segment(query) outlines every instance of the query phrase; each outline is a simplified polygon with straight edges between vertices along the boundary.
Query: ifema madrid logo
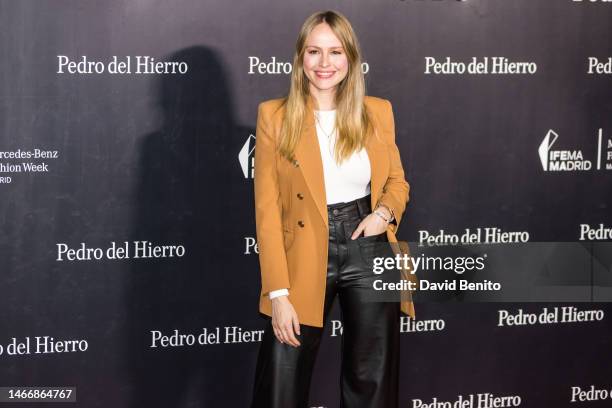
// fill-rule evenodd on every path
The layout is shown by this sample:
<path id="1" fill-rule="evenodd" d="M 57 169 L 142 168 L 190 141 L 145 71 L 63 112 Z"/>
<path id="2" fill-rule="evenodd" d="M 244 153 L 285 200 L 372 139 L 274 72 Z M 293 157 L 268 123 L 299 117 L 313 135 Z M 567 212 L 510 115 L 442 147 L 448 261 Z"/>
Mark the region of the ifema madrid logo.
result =
<path id="1" fill-rule="evenodd" d="M 254 162 L 255 136 L 251 133 L 242 147 L 238 155 L 238 160 L 245 179 L 253 178 L 254 174 Z"/>
<path id="2" fill-rule="evenodd" d="M 597 138 L 597 151 L 595 163 L 591 160 L 586 159 L 583 150 L 578 149 L 570 150 L 560 150 L 552 149 L 559 136 L 554 130 L 550 129 L 545 136 L 538 149 L 538 152 L 541 162 L 544 171 L 551 172 L 582 171 L 599 170 L 603 169 L 612 170 L 612 139 L 608 139 L 604 145 L 602 128 L 599 128 Z"/>

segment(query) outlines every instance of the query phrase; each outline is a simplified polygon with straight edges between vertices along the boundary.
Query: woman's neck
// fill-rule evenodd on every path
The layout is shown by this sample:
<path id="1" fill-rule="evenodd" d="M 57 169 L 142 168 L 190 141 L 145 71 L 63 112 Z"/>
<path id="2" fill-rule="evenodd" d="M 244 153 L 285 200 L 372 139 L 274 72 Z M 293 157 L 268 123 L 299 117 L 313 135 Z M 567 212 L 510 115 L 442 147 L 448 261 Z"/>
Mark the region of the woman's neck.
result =
<path id="1" fill-rule="evenodd" d="M 325 111 L 335 110 L 336 106 L 335 105 L 335 88 L 333 89 L 321 91 L 312 86 L 311 87 L 310 91 L 312 95 L 316 102 L 317 107 L 314 107 L 318 110 Z"/>

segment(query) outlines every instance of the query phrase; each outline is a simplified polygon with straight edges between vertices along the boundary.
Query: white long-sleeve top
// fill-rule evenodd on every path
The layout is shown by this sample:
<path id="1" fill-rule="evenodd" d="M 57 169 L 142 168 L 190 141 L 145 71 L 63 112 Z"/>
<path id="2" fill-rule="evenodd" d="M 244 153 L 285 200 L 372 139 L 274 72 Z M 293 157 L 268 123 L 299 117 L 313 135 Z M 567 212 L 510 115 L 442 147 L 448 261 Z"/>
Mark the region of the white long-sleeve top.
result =
<path id="1" fill-rule="evenodd" d="M 335 126 L 336 110 L 320 111 L 315 111 L 316 132 L 318 139 L 322 160 L 327 204 L 351 201 L 365 196 L 370 193 L 371 168 L 369 158 L 365 149 L 355 152 L 346 160 L 339 165 L 334 158 L 334 150 L 337 137 Z M 270 299 L 288 294 L 288 289 L 285 288 L 269 292 Z"/>

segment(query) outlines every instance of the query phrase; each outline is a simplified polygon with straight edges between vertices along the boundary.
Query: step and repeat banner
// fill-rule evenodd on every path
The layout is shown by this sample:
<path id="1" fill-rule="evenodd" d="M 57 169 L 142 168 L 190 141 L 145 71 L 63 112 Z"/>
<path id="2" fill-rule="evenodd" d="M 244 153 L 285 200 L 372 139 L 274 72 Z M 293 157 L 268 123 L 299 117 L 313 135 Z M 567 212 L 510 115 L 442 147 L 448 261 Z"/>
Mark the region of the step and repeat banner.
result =
<path id="1" fill-rule="evenodd" d="M 612 223 L 612 2 L 601 0 L 395 0 L 226 2 L 222 1 L 23 1 L 0 1 L 1 46 L 0 103 L 0 405 L 36 398 L 53 406 L 104 407 L 248 407 L 264 322 L 258 311 L 260 276 L 254 217 L 253 175 L 257 104 L 287 94 L 296 33 L 307 16 L 321 9 L 336 9 L 349 18 L 360 40 L 368 94 L 392 101 L 397 142 L 412 194 L 397 237 L 423 248 L 449 247 L 478 242 L 482 250 L 541 243 L 567 243 L 570 249 L 555 251 L 573 267 L 568 285 L 583 289 L 584 296 L 530 297 L 524 301 L 481 302 L 453 295 L 416 303 L 416 321 L 403 316 L 401 327 L 401 406 L 414 408 L 603 407 L 612 405 L 612 306 L 602 294 L 610 287 Z M 313 379 L 310 406 L 338 408 L 342 322 L 337 303 L 326 328 Z M 529 261 L 508 270 L 505 276 L 529 274 Z M 28 401 L 17 406 L 40 406 Z"/>

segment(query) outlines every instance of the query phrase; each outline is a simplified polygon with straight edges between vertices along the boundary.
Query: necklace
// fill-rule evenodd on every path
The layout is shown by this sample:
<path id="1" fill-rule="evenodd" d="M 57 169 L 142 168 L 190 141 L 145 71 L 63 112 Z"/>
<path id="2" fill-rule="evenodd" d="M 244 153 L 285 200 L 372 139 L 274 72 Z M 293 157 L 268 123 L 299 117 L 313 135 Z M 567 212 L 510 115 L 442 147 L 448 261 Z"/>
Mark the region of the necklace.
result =
<path id="1" fill-rule="evenodd" d="M 315 111 L 315 117 L 320 129 L 327 138 L 328 140 L 328 150 L 332 158 L 334 155 L 332 147 L 332 142 L 333 138 L 331 137 L 335 132 L 335 124 L 330 133 L 328 134 L 323 127 L 321 123 L 319 118 L 319 114 Z"/>
<path id="2" fill-rule="evenodd" d="M 332 134 L 334 133 L 335 127 L 335 123 L 334 125 L 334 129 L 333 127 L 331 133 L 327 134 L 329 133 L 325 132 L 324 128 L 321 123 L 320 120 L 319 113 L 314 112 L 316 113 L 315 114 L 316 120 L 319 125 L 320 129 L 321 129 L 328 139 L 330 139 Z"/>

